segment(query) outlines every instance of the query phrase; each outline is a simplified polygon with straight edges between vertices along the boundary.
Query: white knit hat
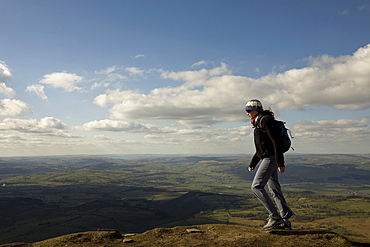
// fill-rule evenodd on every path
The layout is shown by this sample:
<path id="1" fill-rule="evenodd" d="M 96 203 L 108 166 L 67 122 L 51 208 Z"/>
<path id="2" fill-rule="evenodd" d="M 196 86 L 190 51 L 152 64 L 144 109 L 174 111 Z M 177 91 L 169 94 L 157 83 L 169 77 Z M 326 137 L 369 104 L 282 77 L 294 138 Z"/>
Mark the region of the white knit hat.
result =
<path id="1" fill-rule="evenodd" d="M 248 111 L 252 111 L 254 110 L 259 111 L 263 111 L 263 107 L 261 102 L 260 101 L 256 99 L 253 99 L 248 102 L 247 103 L 245 106 L 245 110 Z"/>

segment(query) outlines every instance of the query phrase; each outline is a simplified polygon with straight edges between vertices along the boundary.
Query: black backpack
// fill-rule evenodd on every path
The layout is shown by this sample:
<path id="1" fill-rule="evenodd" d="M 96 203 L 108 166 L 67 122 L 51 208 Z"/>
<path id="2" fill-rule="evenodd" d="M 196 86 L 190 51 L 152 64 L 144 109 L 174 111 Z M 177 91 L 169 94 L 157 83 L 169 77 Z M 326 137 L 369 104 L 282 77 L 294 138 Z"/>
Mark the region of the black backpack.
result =
<path id="1" fill-rule="evenodd" d="M 277 120 L 273 119 L 275 120 L 273 120 L 280 130 L 281 130 L 280 135 L 283 146 L 282 149 L 284 154 L 286 152 L 291 148 L 294 152 L 294 148 L 292 146 L 291 138 L 295 138 L 291 135 L 291 131 L 285 126 L 285 122 Z M 264 116 L 267 116 L 265 115 L 259 118 L 255 126 L 263 131 L 264 131 L 260 125 L 259 124 Z"/>

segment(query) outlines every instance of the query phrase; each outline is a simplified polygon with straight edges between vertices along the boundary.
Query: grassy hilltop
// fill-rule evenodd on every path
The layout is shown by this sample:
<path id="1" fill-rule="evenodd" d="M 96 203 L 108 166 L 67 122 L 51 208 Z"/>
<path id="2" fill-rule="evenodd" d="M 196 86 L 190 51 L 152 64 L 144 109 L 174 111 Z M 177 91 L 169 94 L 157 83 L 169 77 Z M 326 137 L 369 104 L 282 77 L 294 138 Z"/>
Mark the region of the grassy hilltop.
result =
<path id="1" fill-rule="evenodd" d="M 235 157 L 171 157 L 128 160 L 103 157 L 40 157 L 0 158 L 0 219 L 0 244 L 16 242 L 33 242 L 77 232 L 94 231 L 99 228 L 117 229 L 126 233 L 140 233 L 159 228 L 166 228 L 211 224 L 237 225 L 259 230 L 268 215 L 249 190 L 254 173 L 246 171 L 249 157 L 237 156 Z M 370 236 L 367 229 L 370 229 L 370 155 L 286 155 L 287 171 L 280 176 L 286 198 L 296 214 L 292 220 L 296 231 L 329 231 L 340 234 L 354 241 L 370 242 Z"/>
<path id="2" fill-rule="evenodd" d="M 105 246 L 116 247 L 125 245 L 135 247 L 155 247 L 159 246 L 164 247 L 214 246 L 231 247 L 245 247 L 278 246 L 294 247 L 298 246 L 303 247 L 320 247 L 349 247 L 370 246 L 370 244 L 355 242 L 335 233 L 326 231 L 303 230 L 281 231 L 276 230 L 269 232 L 265 232 L 249 227 L 233 225 L 206 224 L 189 227 L 157 228 L 140 234 L 122 234 L 118 231 L 114 230 L 94 231 L 71 234 L 34 243 L 17 243 L 1 245 L 3 247 L 51 247 L 62 246 L 85 247 L 98 247 Z"/>

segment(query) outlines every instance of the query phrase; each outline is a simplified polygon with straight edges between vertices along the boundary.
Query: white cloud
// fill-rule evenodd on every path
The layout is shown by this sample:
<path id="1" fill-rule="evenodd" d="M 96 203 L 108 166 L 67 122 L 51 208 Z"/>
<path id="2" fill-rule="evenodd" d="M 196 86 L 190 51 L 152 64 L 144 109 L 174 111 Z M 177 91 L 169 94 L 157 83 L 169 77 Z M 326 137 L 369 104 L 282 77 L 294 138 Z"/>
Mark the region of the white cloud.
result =
<path id="1" fill-rule="evenodd" d="M 296 149 L 296 150 L 303 149 L 307 152 L 312 148 L 312 152 L 326 153 L 331 152 L 341 152 L 345 153 L 352 149 L 350 147 L 357 147 L 355 152 L 368 152 L 364 151 L 368 146 L 368 141 L 370 137 L 370 130 L 368 126 L 369 122 L 369 118 L 363 118 L 359 120 L 346 119 L 332 120 L 306 121 L 302 121 L 300 122 L 292 128 L 294 134 L 293 145 Z"/>
<path id="2" fill-rule="evenodd" d="M 123 69 L 121 68 L 116 66 L 112 66 L 105 69 L 98 71 L 93 72 L 97 75 L 101 75 L 104 77 L 96 80 L 100 80 L 100 82 L 96 82 L 89 88 L 92 90 L 103 87 L 107 87 L 111 85 L 112 82 L 118 82 L 127 81 L 128 79 L 128 77 L 120 73 L 119 72 Z"/>
<path id="3" fill-rule="evenodd" d="M 250 126 L 241 126 L 229 129 L 228 132 L 236 136 L 248 136 L 252 134 L 253 132 L 251 124 Z"/>
<path id="4" fill-rule="evenodd" d="M 60 130 L 66 129 L 66 125 L 61 122 L 60 120 L 50 117 L 41 118 L 39 122 L 35 119 L 19 119 L 7 118 L 0 122 L 0 129 L 3 130 L 11 130 L 20 132 L 37 133 L 41 133 L 46 131 L 49 132 L 49 129 L 62 129 Z"/>
<path id="5" fill-rule="evenodd" d="M 67 131 L 67 125 L 60 120 L 52 117 L 46 117 L 39 120 L 38 122 L 36 119 L 19 119 L 7 118 L 0 122 L 0 131 L 8 131 L 19 132 L 27 134 L 33 134 L 47 136 L 67 137 L 72 138 L 81 137 L 71 133 Z"/>
<path id="6" fill-rule="evenodd" d="M 108 74 L 106 78 L 104 78 L 103 82 L 109 82 L 120 81 L 124 81 L 128 79 L 128 77 L 124 75 L 117 73 L 112 73 Z"/>
<path id="7" fill-rule="evenodd" d="M 63 130 L 67 128 L 67 125 L 62 122 L 61 120 L 51 117 L 47 117 L 40 119 L 40 121 L 38 122 L 38 126 L 43 129 L 48 129 L 50 128 L 55 129 L 59 129 Z"/>
<path id="8" fill-rule="evenodd" d="M 168 127 L 159 127 L 152 124 L 146 124 L 121 121 L 112 120 L 108 119 L 103 119 L 105 120 L 96 120 L 86 123 L 81 126 L 75 126 L 74 128 L 79 130 L 90 131 L 107 131 L 122 132 L 120 131 L 135 133 L 170 133 L 175 131 L 172 128 Z"/>
<path id="9" fill-rule="evenodd" d="M 111 111 L 111 117 L 115 119 L 141 119 L 164 120 L 174 120 L 184 124 L 200 125 L 205 124 L 210 125 L 217 122 L 226 121 L 232 121 L 245 118 L 243 110 L 243 106 L 245 103 L 245 94 L 242 93 L 247 91 L 249 86 L 254 83 L 253 79 L 243 77 L 228 75 L 230 72 L 225 64 L 220 65 L 222 66 L 207 70 L 203 69 L 198 71 L 172 72 L 163 72 L 161 77 L 170 79 L 185 80 L 184 84 L 178 87 L 157 88 L 153 90 L 148 94 L 143 94 L 137 91 L 108 90 L 105 94 L 101 94 L 95 98 L 94 103 L 102 107 L 112 105 Z M 261 87 L 256 84 L 255 89 Z"/>
<path id="10" fill-rule="evenodd" d="M 78 90 L 81 90 L 82 88 L 76 86 L 77 84 L 82 82 L 83 81 L 83 77 L 79 76 L 78 75 L 64 72 L 57 72 L 49 74 L 43 76 L 43 79 L 40 80 L 40 83 L 50 85 L 56 88 L 63 88 L 66 92 L 70 92 Z"/>
<path id="11" fill-rule="evenodd" d="M 11 99 L 2 99 L 4 100 L 0 100 L 0 116 L 18 116 L 28 112 L 30 112 L 30 108 L 27 105 L 27 104 L 19 100 Z"/>
<path id="12" fill-rule="evenodd" d="M 338 12 L 339 14 L 339 15 L 343 16 L 344 15 L 348 15 L 352 12 L 348 9 L 346 9 Z"/>
<path id="13" fill-rule="evenodd" d="M 9 79 L 12 75 L 9 68 L 8 67 L 5 63 L 6 62 L 0 61 L 0 82 Z"/>
<path id="14" fill-rule="evenodd" d="M 303 109 L 313 106 L 327 106 L 339 109 L 365 109 L 370 107 L 370 45 L 359 49 L 351 56 L 332 57 L 325 55 L 315 58 L 308 58 L 310 65 L 301 69 L 293 69 L 280 73 L 274 73 L 255 79 L 247 77 L 232 75 L 226 64 L 208 70 L 204 69 L 192 71 L 185 71 L 175 72 L 163 71 L 161 75 L 164 79 L 183 81 L 183 84 L 177 87 L 170 87 L 156 88 L 146 94 L 130 90 L 125 91 L 115 90 L 109 90 L 95 98 L 94 103 L 102 107 L 111 106 L 110 117 L 114 119 L 169 120 L 177 121 L 183 124 L 201 126 L 208 125 L 219 122 L 244 121 L 245 117 L 243 110 L 244 103 L 253 98 L 257 98 L 261 100 L 266 108 L 272 106 L 274 111 L 290 109 Z"/>
<path id="15" fill-rule="evenodd" d="M 209 70 L 203 69 L 196 71 L 190 71 L 172 72 L 166 71 L 162 72 L 161 77 L 165 79 L 170 79 L 178 81 L 185 81 L 184 86 L 190 87 L 191 88 L 195 86 L 202 86 L 206 80 L 215 77 L 232 73 L 232 71 L 228 69 L 227 65 L 225 63 L 221 63 L 221 66 L 217 67 L 214 68 Z"/>
<path id="16" fill-rule="evenodd" d="M 104 135 L 94 135 L 94 139 L 101 140 L 111 140 L 113 139 Z"/>
<path id="17" fill-rule="evenodd" d="M 145 58 L 145 55 L 141 54 L 139 54 L 133 57 L 135 59 L 141 58 Z"/>
<path id="18" fill-rule="evenodd" d="M 204 65 L 208 62 L 202 60 L 202 61 L 197 62 L 191 65 L 191 68 L 203 65 Z"/>
<path id="19" fill-rule="evenodd" d="M 14 91 L 13 89 L 6 86 L 5 83 L 0 83 L 0 93 L 6 96 L 11 98 L 14 97 L 15 93 L 15 89 Z"/>
<path id="20" fill-rule="evenodd" d="M 2 61 L 0 61 L 0 93 L 6 96 L 11 98 L 14 97 L 15 93 L 15 92 L 13 89 L 6 86 L 5 81 L 11 78 L 12 76 L 12 75 L 8 66 Z"/>
<path id="21" fill-rule="evenodd" d="M 336 64 L 343 63 L 344 63 L 350 59 L 351 59 L 351 56 L 348 55 L 346 56 L 333 57 L 326 54 L 323 55 L 319 57 L 308 57 L 307 59 L 309 63 L 310 67 L 317 67 L 329 69 L 332 66 Z"/>
<path id="22" fill-rule="evenodd" d="M 95 71 L 95 74 L 101 74 L 105 75 L 110 74 L 116 71 L 117 69 L 118 71 L 118 67 L 116 66 L 113 66 L 109 67 L 105 69 L 99 71 Z"/>
<path id="23" fill-rule="evenodd" d="M 95 89 L 103 87 L 107 87 L 110 86 L 110 83 L 102 82 L 98 83 L 94 83 L 90 88 L 91 90 L 95 90 Z"/>
<path id="24" fill-rule="evenodd" d="M 366 9 L 366 6 L 359 6 L 357 9 L 360 11 L 362 11 Z"/>
<path id="25" fill-rule="evenodd" d="M 35 84 L 36 85 L 31 85 L 26 88 L 26 91 L 33 93 L 35 93 L 37 96 L 46 101 L 48 100 L 48 98 L 45 94 L 44 90 L 44 86 L 43 85 Z"/>
<path id="26" fill-rule="evenodd" d="M 165 137 L 165 135 L 149 134 L 148 134 L 143 137 L 146 139 L 159 140 L 163 140 Z"/>
<path id="27" fill-rule="evenodd" d="M 294 129 L 302 132 L 309 131 L 326 131 L 330 129 L 335 129 L 356 128 L 363 128 L 367 127 L 369 123 L 369 119 L 367 118 L 363 118 L 360 120 L 344 119 L 334 120 L 330 120 L 308 121 L 303 121 L 298 124 L 294 126 Z"/>
<path id="28" fill-rule="evenodd" d="M 293 69 L 281 74 L 274 74 L 263 77 L 259 79 L 260 83 L 270 86 L 271 94 L 263 97 L 269 103 L 278 107 L 278 109 L 304 109 L 304 107 L 322 105 L 334 107 L 338 109 L 364 109 L 370 107 L 370 102 L 369 98 L 370 92 L 370 44 L 354 52 L 353 56 L 346 56 L 335 58 L 326 55 L 316 58 L 310 58 L 312 66 L 300 69 Z"/>
<path id="29" fill-rule="evenodd" d="M 141 77 L 144 73 L 144 70 L 142 70 L 136 67 L 126 67 L 125 70 L 132 76 L 141 75 Z"/>
<path id="30" fill-rule="evenodd" d="M 95 98 L 93 102 L 95 104 L 102 107 L 106 107 L 107 106 L 109 102 L 108 101 L 108 95 L 106 94 L 102 94 L 96 97 Z M 107 91 L 108 93 L 111 91 Z"/>
<path id="31" fill-rule="evenodd" d="M 261 68 L 257 67 L 254 69 L 254 71 L 255 73 L 260 74 L 262 72 Z"/>
<path id="32" fill-rule="evenodd" d="M 3 142 L 9 142 L 14 143 L 23 141 L 27 140 L 23 138 L 16 135 L 8 135 L 0 134 L 0 141 Z"/>
<path id="33" fill-rule="evenodd" d="M 209 124 L 223 120 L 227 117 L 232 118 L 231 114 L 219 108 L 223 107 L 219 104 L 228 104 L 222 96 L 214 97 L 212 90 L 204 92 L 196 90 L 187 90 L 183 88 L 162 88 L 153 90 L 150 95 L 147 95 L 132 91 L 118 91 L 120 90 L 109 91 L 105 94 L 100 95 L 96 97 L 94 103 L 103 106 L 113 104 L 111 111 L 111 117 L 115 119 L 140 119 L 163 120 L 172 120 L 199 124 L 207 122 Z M 240 94 L 239 98 L 244 97 Z M 235 111 L 230 110 L 235 114 Z"/>

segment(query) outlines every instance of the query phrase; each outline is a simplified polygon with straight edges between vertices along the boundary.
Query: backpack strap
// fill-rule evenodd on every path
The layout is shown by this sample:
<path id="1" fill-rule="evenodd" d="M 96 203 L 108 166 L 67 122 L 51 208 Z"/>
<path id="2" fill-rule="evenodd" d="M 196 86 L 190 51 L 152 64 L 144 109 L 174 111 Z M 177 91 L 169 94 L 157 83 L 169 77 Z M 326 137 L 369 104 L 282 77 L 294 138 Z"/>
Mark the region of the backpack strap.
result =
<path id="1" fill-rule="evenodd" d="M 262 115 L 258 117 L 254 126 L 256 128 L 260 129 L 264 131 L 261 125 L 261 122 L 263 118 L 267 116 L 268 115 Z"/>

